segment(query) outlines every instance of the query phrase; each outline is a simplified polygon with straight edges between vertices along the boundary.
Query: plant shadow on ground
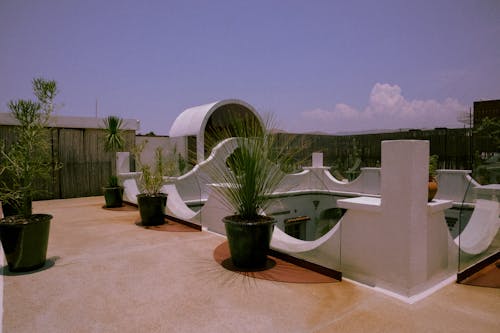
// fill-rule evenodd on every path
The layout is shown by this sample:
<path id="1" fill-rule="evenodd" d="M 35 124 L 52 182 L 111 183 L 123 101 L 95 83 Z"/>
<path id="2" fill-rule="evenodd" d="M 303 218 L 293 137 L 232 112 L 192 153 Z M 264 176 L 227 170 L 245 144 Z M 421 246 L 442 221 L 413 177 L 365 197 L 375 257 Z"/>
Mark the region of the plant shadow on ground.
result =
<path id="1" fill-rule="evenodd" d="M 56 256 L 52 256 L 54 257 L 47 258 L 45 262 L 44 266 L 35 270 L 23 272 L 12 272 L 7 265 L 0 267 L 0 275 L 7 276 L 15 276 L 32 274 L 49 269 L 55 265 L 56 261 L 60 259 L 60 257 Z"/>
<path id="2" fill-rule="evenodd" d="M 242 268 L 238 267 L 234 265 L 231 258 L 226 258 L 228 259 L 223 260 L 221 264 L 221 266 L 228 270 L 252 277 L 255 277 L 252 273 L 264 271 L 272 268 L 276 265 L 276 261 L 270 258 L 267 258 L 265 266 L 260 268 L 248 268 L 250 269 Z"/>

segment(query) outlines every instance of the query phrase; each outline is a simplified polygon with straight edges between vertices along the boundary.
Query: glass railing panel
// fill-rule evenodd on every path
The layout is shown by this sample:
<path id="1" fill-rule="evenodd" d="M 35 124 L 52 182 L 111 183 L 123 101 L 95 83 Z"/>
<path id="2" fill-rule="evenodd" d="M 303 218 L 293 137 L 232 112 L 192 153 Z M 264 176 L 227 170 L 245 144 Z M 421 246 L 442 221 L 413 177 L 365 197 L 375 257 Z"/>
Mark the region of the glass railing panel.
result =
<path id="1" fill-rule="evenodd" d="M 500 205 L 499 201 L 500 197 L 500 184 L 489 184 L 483 181 L 481 185 L 475 184 L 471 184 L 468 189 L 468 194 L 465 198 L 473 198 L 471 203 L 464 200 L 461 207 L 458 221 L 458 225 L 455 229 L 455 242 L 459 249 L 458 254 L 458 270 L 459 280 L 466 279 L 469 281 L 482 274 L 488 269 L 488 265 L 493 265 L 500 259 Z M 498 173 L 499 169 L 495 170 L 488 170 Z M 498 179 L 498 177 L 494 176 L 489 179 Z"/>
<path id="2" fill-rule="evenodd" d="M 340 272 L 340 226 L 339 222 L 345 211 L 337 207 L 336 201 L 340 198 L 331 193 L 304 190 L 275 195 L 266 209 L 266 214 L 275 218 L 277 222 L 271 245 L 274 250 L 286 253 L 293 257 L 304 260 L 323 267 Z M 328 251 L 320 250 L 327 247 Z"/>

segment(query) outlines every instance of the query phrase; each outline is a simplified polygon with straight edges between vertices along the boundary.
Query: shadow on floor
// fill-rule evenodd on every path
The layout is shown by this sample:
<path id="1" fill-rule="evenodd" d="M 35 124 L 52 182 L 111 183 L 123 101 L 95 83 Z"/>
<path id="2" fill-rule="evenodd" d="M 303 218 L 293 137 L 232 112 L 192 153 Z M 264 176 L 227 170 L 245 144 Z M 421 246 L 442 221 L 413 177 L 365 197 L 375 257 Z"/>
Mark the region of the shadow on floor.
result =
<path id="1" fill-rule="evenodd" d="M 50 258 L 49 259 L 48 257 L 44 265 L 40 268 L 35 270 L 24 272 L 12 272 L 10 271 L 8 266 L 6 265 L 2 267 L 0 267 L 0 275 L 7 276 L 12 276 L 25 275 L 32 274 L 49 269 L 55 265 L 56 261 L 60 259 L 60 257 L 56 256 Z"/>

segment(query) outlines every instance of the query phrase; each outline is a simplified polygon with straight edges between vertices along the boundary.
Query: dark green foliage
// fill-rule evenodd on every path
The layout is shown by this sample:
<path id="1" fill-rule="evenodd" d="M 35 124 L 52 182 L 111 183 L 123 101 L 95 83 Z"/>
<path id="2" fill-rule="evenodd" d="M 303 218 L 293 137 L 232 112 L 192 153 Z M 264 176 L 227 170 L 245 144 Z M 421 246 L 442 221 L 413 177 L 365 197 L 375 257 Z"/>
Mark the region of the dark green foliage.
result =
<path id="1" fill-rule="evenodd" d="M 331 168 L 331 172 L 337 179 L 341 180 L 346 179 L 352 181 L 358 177 L 361 172 L 360 168 L 362 163 L 361 156 L 361 150 L 356 139 L 354 138 L 351 143 L 349 152 L 348 152 L 346 157 L 338 158 L 333 164 Z"/>
<path id="2" fill-rule="evenodd" d="M 141 159 L 141 154 L 148 142 L 147 139 L 131 150 L 138 166 L 138 169 L 141 173 L 140 179 L 142 186 L 142 191 L 144 194 L 155 195 L 159 193 L 163 183 L 163 177 L 174 174 L 176 169 L 175 158 L 170 154 L 166 156 L 163 153 L 163 147 L 158 147 L 155 151 L 154 165 L 145 164 Z"/>
<path id="3" fill-rule="evenodd" d="M 109 177 L 108 182 L 108 187 L 119 187 L 119 184 L 118 177 L 113 175 Z"/>
<path id="4" fill-rule="evenodd" d="M 177 154 L 178 168 L 179 172 L 181 175 L 184 174 L 187 169 L 188 165 L 187 161 L 183 158 L 181 154 L 179 154 L 181 153 Z"/>
<path id="5" fill-rule="evenodd" d="M 436 171 L 438 167 L 439 157 L 438 155 L 431 155 L 429 158 L 429 176 L 431 177 L 435 177 L 436 175 Z"/>
<path id="6" fill-rule="evenodd" d="M 39 192 L 36 185 L 40 180 L 50 180 L 53 171 L 60 166 L 52 164 L 52 156 L 50 131 L 47 127 L 50 116 L 54 108 L 53 99 L 57 91 L 56 81 L 49 81 L 39 78 L 33 80 L 33 89 L 39 101 L 22 100 L 10 101 L 8 105 L 12 115 L 20 124 L 16 127 L 17 141 L 8 148 L 2 143 L 1 150 L 0 172 L 2 179 L 0 199 L 9 203 L 26 218 L 32 214 L 31 201 L 35 194 Z"/>
<path id="7" fill-rule="evenodd" d="M 116 116 L 109 116 L 104 119 L 105 133 L 105 140 L 104 142 L 106 151 L 116 152 L 124 148 L 125 141 L 123 137 L 122 130 L 123 120 Z"/>
<path id="8" fill-rule="evenodd" d="M 52 80 L 46 80 L 42 78 L 35 78 L 32 82 L 33 89 L 34 93 L 38 100 L 44 108 L 44 114 L 50 115 L 54 110 L 55 106 L 53 102 L 55 97 L 58 92 L 57 85 L 56 81 Z"/>
<path id="9" fill-rule="evenodd" d="M 474 133 L 477 135 L 486 137 L 492 141 L 497 152 L 500 151 L 500 118 L 493 118 L 485 117 L 475 128 Z"/>
<path id="10" fill-rule="evenodd" d="M 289 165 L 292 160 L 293 155 L 286 144 L 279 145 L 275 143 L 277 136 L 273 135 L 267 130 L 271 128 L 269 120 L 264 128 L 259 119 L 252 117 L 232 117 L 229 122 L 233 126 L 227 130 L 221 129 L 219 133 L 221 139 L 232 138 L 237 148 L 227 152 L 230 156 L 224 164 L 214 164 L 209 171 L 212 181 L 225 185 L 213 187 L 225 204 L 244 219 L 253 220 L 258 218 L 260 210 L 267 207 L 269 200 L 269 196 L 277 187 L 285 176 L 281 169 Z"/>

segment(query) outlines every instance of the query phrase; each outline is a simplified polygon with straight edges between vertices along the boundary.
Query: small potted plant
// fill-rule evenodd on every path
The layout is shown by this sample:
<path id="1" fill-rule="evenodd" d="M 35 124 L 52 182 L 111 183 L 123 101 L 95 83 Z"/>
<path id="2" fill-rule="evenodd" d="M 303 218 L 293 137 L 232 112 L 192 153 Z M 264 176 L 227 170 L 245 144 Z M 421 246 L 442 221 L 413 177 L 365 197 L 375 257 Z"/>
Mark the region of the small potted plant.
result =
<path id="1" fill-rule="evenodd" d="M 124 145 L 123 131 L 122 130 L 123 119 L 112 115 L 104 119 L 104 124 L 105 136 L 104 143 L 105 151 L 115 153 L 123 149 Z M 120 207 L 123 205 L 123 188 L 119 185 L 117 176 L 114 173 L 114 169 L 113 169 L 107 185 L 103 189 L 106 206 L 107 208 Z"/>
<path id="2" fill-rule="evenodd" d="M 255 117 L 236 116 L 229 122 L 232 127 L 222 134 L 221 138 L 233 137 L 237 147 L 228 158 L 225 164 L 214 164 L 209 173 L 213 181 L 218 184 L 213 186 L 213 190 L 224 205 L 230 209 L 234 214 L 223 218 L 231 256 L 232 263 L 238 268 L 249 269 L 260 269 L 265 267 L 271 239 L 276 220 L 262 213 L 269 203 L 270 197 L 285 175 L 281 168 L 288 166 L 293 155 L 285 150 L 284 146 L 278 147 L 275 136 L 269 132 L 269 122 L 264 125 Z"/>
<path id="3" fill-rule="evenodd" d="M 437 155 L 431 155 L 429 158 L 429 173 L 428 194 L 428 202 L 431 202 L 435 196 L 438 190 L 438 184 L 436 178 L 436 171 L 438 166 L 439 156 Z"/>
<path id="4" fill-rule="evenodd" d="M 112 208 L 119 207 L 123 206 L 123 188 L 119 184 L 118 177 L 115 175 L 111 175 L 108 179 L 108 183 L 103 189 L 105 200 L 105 208 Z"/>
<path id="5" fill-rule="evenodd" d="M 52 159 L 50 131 L 47 127 L 50 115 L 54 108 L 53 99 L 57 92 L 57 86 L 55 81 L 48 81 L 41 78 L 33 79 L 33 88 L 39 102 L 21 99 L 9 102 L 8 106 L 12 115 L 19 123 L 16 129 L 17 141 L 7 149 L 4 143 L 1 147 L 0 173 L 2 177 L 0 197 L 3 203 L 9 203 L 13 209 L 12 216 L 6 216 L 0 220 L 0 236 L 9 269 L 14 272 L 35 270 L 45 265 L 49 233 L 52 216 L 48 214 L 32 214 L 32 200 L 39 191 L 37 185 L 42 180 L 47 181 L 51 179 L 52 172 L 59 167 Z"/>
<path id="6" fill-rule="evenodd" d="M 141 173 L 140 177 L 139 177 L 141 193 L 137 195 L 138 203 L 141 219 L 141 224 L 144 226 L 151 226 L 164 224 L 165 211 L 167 196 L 167 194 L 160 192 L 163 182 L 163 178 L 168 172 L 168 165 L 163 154 L 163 149 L 159 146 L 155 151 L 154 167 L 141 161 L 141 154 L 145 147 L 148 141 L 147 140 L 135 147 L 132 152 L 138 165 L 138 168 Z"/>

